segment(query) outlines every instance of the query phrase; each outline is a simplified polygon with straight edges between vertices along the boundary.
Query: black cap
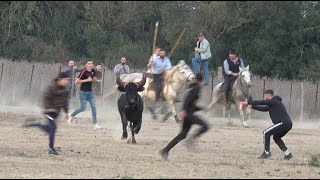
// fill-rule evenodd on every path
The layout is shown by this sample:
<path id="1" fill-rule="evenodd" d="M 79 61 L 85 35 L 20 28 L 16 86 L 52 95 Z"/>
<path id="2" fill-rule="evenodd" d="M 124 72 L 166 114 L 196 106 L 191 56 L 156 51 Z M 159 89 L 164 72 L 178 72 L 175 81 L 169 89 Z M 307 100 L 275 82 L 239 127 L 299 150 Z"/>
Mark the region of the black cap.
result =
<path id="1" fill-rule="evenodd" d="M 234 49 L 230 49 L 228 52 L 228 54 L 237 54 L 237 53 Z"/>
<path id="2" fill-rule="evenodd" d="M 58 76 L 58 78 L 69 78 L 68 74 L 65 72 L 60 72 Z"/>
<path id="3" fill-rule="evenodd" d="M 204 78 L 202 74 L 200 73 L 196 73 L 195 77 L 196 75 L 195 79 L 198 81 L 202 81 Z"/>
<path id="4" fill-rule="evenodd" d="M 269 89 L 265 91 L 264 94 L 269 94 L 273 96 L 274 94 L 273 90 Z"/>

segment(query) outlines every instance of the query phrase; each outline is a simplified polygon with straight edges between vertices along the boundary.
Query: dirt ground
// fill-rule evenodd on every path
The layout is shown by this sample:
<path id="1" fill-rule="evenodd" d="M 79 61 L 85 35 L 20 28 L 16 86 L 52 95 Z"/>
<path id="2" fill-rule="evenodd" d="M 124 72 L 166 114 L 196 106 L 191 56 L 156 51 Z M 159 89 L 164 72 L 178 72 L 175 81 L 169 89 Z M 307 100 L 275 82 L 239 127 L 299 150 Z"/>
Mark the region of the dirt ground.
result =
<path id="1" fill-rule="evenodd" d="M 122 131 L 120 117 L 115 107 L 98 108 L 98 121 L 104 128 L 95 132 L 92 127 L 89 104 L 85 113 L 79 114 L 73 124 L 69 125 L 61 118 L 59 119 L 55 145 L 59 149 L 60 156 L 52 156 L 48 154 L 48 136 L 38 129 L 30 128 L 21 128 L 27 118 L 33 118 L 42 122 L 46 122 L 40 113 L 40 109 L 28 107 L 1 107 L 0 120 L 0 178 L 140 178 L 273 178 L 320 178 L 320 168 L 312 167 L 307 164 L 311 154 L 319 153 L 320 147 L 320 140 L 319 124 L 295 123 L 293 128 L 284 139 L 289 149 L 293 154 L 294 158 L 290 160 L 282 160 L 283 154 L 271 138 L 271 151 L 273 156 L 267 160 L 256 159 L 263 151 L 262 131 L 272 124 L 270 120 L 254 119 L 248 122 L 251 127 L 246 129 L 242 127 L 239 119 L 233 119 L 234 124 L 230 126 L 226 125 L 226 120 L 221 118 L 210 118 L 206 119 L 212 128 L 199 139 L 196 150 L 188 151 L 183 141 L 171 150 L 169 156 L 169 161 L 163 161 L 158 153 L 170 140 L 178 134 L 180 127 L 172 118 L 163 123 L 158 120 L 153 120 L 148 112 L 144 112 L 141 132 L 136 136 L 137 144 L 131 144 L 121 138 Z M 190 133 L 193 133 L 197 127 L 193 127 Z M 72 106 L 71 110 L 76 109 Z"/>

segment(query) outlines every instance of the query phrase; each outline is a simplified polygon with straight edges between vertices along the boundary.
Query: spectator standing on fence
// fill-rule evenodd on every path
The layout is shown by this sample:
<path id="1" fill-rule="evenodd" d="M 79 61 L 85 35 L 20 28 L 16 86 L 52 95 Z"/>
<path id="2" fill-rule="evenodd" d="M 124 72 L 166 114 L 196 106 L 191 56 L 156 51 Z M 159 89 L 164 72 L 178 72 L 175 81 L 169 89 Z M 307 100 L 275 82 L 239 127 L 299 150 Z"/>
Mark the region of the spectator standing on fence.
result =
<path id="1" fill-rule="evenodd" d="M 86 102 L 89 101 L 91 107 L 92 113 L 93 122 L 94 126 L 94 130 L 102 128 L 97 124 L 96 109 L 96 99 L 95 94 L 92 89 L 92 82 L 97 80 L 96 76 L 96 72 L 93 68 L 93 61 L 91 60 L 87 60 L 86 63 L 86 68 L 82 71 L 78 77 L 75 82 L 77 84 L 81 84 L 80 89 L 79 96 L 80 94 L 80 101 L 81 105 L 79 109 L 76 110 L 68 116 L 68 123 L 71 124 L 72 118 L 78 114 L 79 113 L 85 111 L 86 107 Z"/>
<path id="2" fill-rule="evenodd" d="M 210 48 L 210 44 L 206 38 L 205 40 L 205 35 L 202 31 L 198 36 L 197 48 L 196 46 L 195 49 L 195 56 L 192 60 L 193 69 L 195 73 L 200 73 L 199 66 L 199 62 L 201 61 L 202 63 L 205 76 L 205 86 L 209 85 L 210 74 L 209 73 L 209 59 L 212 57 Z"/>
<path id="3" fill-rule="evenodd" d="M 44 131 L 49 134 L 49 154 L 58 155 L 54 147 L 54 143 L 56 128 L 56 121 L 62 108 L 66 114 L 66 120 L 68 117 L 68 92 L 65 87 L 69 84 L 69 76 L 66 72 L 61 72 L 53 81 L 53 83 L 49 85 L 47 89 L 44 94 L 43 103 L 43 111 L 44 115 L 48 121 L 48 124 L 45 125 L 41 123 L 31 122 L 32 123 L 27 122 L 27 124 L 23 127 L 38 127 Z"/>
<path id="4" fill-rule="evenodd" d="M 123 56 L 122 58 L 121 56 L 120 63 L 115 66 L 114 69 L 114 74 L 116 74 L 120 73 L 120 75 L 125 74 L 130 74 L 130 70 L 128 65 L 126 63 L 126 57 Z"/>
<path id="5" fill-rule="evenodd" d="M 242 109 L 241 105 L 251 105 L 253 109 L 260 111 L 269 112 L 270 117 L 274 125 L 266 129 L 263 133 L 264 151 L 260 157 L 260 158 L 265 159 L 271 157 L 270 146 L 270 138 L 272 134 L 274 140 L 279 147 L 284 153 L 284 159 L 288 160 L 292 158 L 292 155 L 281 138 L 285 136 L 292 128 L 292 122 L 289 116 L 280 96 L 274 96 L 273 90 L 266 90 L 264 94 L 264 100 L 258 101 L 254 101 L 250 100 L 247 102 L 241 102 L 240 109 Z"/>
<path id="6" fill-rule="evenodd" d="M 70 97 L 75 95 L 76 87 L 74 84 L 74 82 L 75 76 L 77 72 L 81 72 L 82 70 L 83 69 L 79 69 L 75 66 L 75 62 L 72 60 L 71 59 L 68 63 L 68 65 L 61 71 L 67 73 L 69 78 L 69 83 L 66 88 L 67 88 L 67 89 L 69 93 L 69 99 Z"/>
<path id="7" fill-rule="evenodd" d="M 97 80 L 93 82 L 93 86 L 92 84 L 93 87 L 92 87 L 95 92 L 96 96 L 101 96 L 102 94 L 102 85 L 101 87 L 102 79 L 102 66 L 101 64 L 97 64 L 96 69 L 96 76 Z"/>

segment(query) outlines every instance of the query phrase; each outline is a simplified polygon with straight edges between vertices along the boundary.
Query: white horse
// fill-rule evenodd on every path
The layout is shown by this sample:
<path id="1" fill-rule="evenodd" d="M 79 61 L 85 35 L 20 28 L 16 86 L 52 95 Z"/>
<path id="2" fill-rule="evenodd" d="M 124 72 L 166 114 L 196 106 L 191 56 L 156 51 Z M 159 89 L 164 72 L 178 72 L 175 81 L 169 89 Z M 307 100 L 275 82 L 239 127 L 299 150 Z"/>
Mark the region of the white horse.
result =
<path id="1" fill-rule="evenodd" d="M 182 93 L 188 81 L 194 81 L 195 75 L 192 70 L 184 60 L 180 60 L 179 63 L 170 70 L 167 71 L 165 76 L 163 85 L 162 92 L 163 97 L 161 99 L 167 102 L 169 106 L 171 111 L 163 117 L 163 121 L 167 120 L 171 114 L 173 114 L 177 122 L 179 121 L 175 107 L 174 103 L 177 99 L 178 94 Z M 152 74 L 149 74 L 144 87 L 146 89 L 140 93 L 141 97 L 146 99 L 144 101 L 146 105 L 153 115 L 154 118 L 156 118 L 153 108 L 150 106 L 148 107 L 149 103 L 152 102 L 154 103 L 156 100 L 156 94 L 154 88 L 148 88 L 153 80 Z M 130 82 L 139 82 L 142 78 L 142 73 L 134 73 L 130 74 L 125 74 L 120 77 L 123 81 Z M 114 94 L 114 92 L 107 95 L 110 96 Z"/>
<path id="2" fill-rule="evenodd" d="M 240 114 L 242 118 L 242 123 L 244 127 L 249 127 L 247 123 L 246 124 L 246 120 L 245 109 L 249 115 L 250 111 L 250 108 L 243 107 L 245 108 L 242 109 L 238 108 L 240 107 L 240 102 L 248 100 L 251 96 L 249 91 L 251 86 L 252 86 L 251 78 L 251 74 L 249 70 L 249 65 L 245 68 L 240 68 L 239 76 L 237 78 L 231 88 L 232 93 L 229 99 L 230 103 L 236 104 L 237 109 L 240 111 Z M 214 87 L 212 96 L 212 100 L 208 107 L 206 108 L 211 109 L 215 103 L 222 105 L 225 107 L 226 105 L 226 101 L 223 89 L 221 86 L 223 85 L 223 82 L 220 83 Z M 230 109 L 227 109 L 229 123 L 231 123 L 230 113 Z"/>

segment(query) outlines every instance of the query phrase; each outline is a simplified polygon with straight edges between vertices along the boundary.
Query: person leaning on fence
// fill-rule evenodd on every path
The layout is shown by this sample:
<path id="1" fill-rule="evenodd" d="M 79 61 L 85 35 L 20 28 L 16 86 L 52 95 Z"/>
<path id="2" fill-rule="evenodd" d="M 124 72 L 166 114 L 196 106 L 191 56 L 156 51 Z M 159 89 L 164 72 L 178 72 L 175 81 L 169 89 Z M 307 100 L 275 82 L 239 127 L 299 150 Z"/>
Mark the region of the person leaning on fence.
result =
<path id="1" fill-rule="evenodd" d="M 122 58 L 121 56 L 120 63 L 115 66 L 114 69 L 114 74 L 116 74 L 120 73 L 120 75 L 125 74 L 130 74 L 130 69 L 128 65 L 126 64 L 127 62 L 126 57 L 123 56 Z"/>
<path id="2" fill-rule="evenodd" d="M 64 67 L 65 68 L 61 71 L 66 73 L 67 73 L 67 74 L 69 78 L 69 83 L 66 88 L 69 92 L 69 99 L 72 95 L 73 97 L 76 93 L 75 94 L 76 88 L 74 87 L 77 87 L 73 84 L 74 82 L 74 77 L 77 72 L 80 72 L 84 69 L 79 69 L 75 66 L 75 62 L 72 60 L 71 59 L 68 63 L 68 66 Z"/>
<path id="3" fill-rule="evenodd" d="M 44 131 L 49 134 L 49 154 L 58 155 L 58 154 L 54 147 L 55 134 L 56 130 L 56 121 L 62 108 L 66 114 L 66 120 L 68 117 L 68 96 L 69 92 L 66 89 L 67 84 L 68 86 L 69 80 L 69 76 L 66 72 L 61 72 L 58 77 L 54 79 L 52 84 L 50 84 L 44 93 L 43 98 L 43 111 L 44 115 L 48 121 L 48 124 L 45 125 L 41 123 L 34 123 L 36 122 L 28 123 L 24 126 L 27 127 L 38 127 L 42 129 Z"/>
<path id="4" fill-rule="evenodd" d="M 102 128 L 97 124 L 96 101 L 95 93 L 92 90 L 92 82 L 97 80 L 96 79 L 96 72 L 93 68 L 93 61 L 91 60 L 87 60 L 86 64 L 86 68 L 81 72 L 79 76 L 76 80 L 75 83 L 77 84 L 81 84 L 79 93 L 81 106 L 76 110 L 68 116 L 68 123 L 71 124 L 71 122 L 74 116 L 75 116 L 79 113 L 85 111 L 86 107 L 86 102 L 89 101 L 91 107 L 92 113 L 93 123 L 94 125 L 93 130 Z"/>
<path id="5" fill-rule="evenodd" d="M 96 76 L 97 80 L 95 81 L 93 81 L 92 88 L 95 92 L 96 96 L 101 96 L 102 94 L 102 89 L 101 85 L 102 81 L 102 66 L 101 64 L 97 64 L 96 69 Z"/>
<path id="6" fill-rule="evenodd" d="M 284 159 L 288 160 L 292 158 L 292 155 L 281 138 L 285 136 L 292 128 L 293 123 L 292 122 L 290 116 L 289 116 L 280 96 L 274 96 L 273 90 L 266 90 L 264 94 L 264 100 L 258 101 L 254 101 L 250 100 L 247 102 L 241 102 L 240 105 L 240 109 L 242 109 L 241 106 L 246 105 L 252 106 L 252 108 L 256 110 L 265 112 L 269 112 L 270 117 L 274 125 L 270 127 L 263 131 L 264 151 L 259 158 L 265 159 L 271 157 L 270 146 L 270 138 L 272 134 L 274 140 L 279 147 L 284 153 Z"/>
<path id="7" fill-rule="evenodd" d="M 205 76 L 205 84 L 206 86 L 209 85 L 210 78 L 209 69 L 209 64 L 208 60 L 212 57 L 210 48 L 210 44 L 206 38 L 205 40 L 205 36 L 203 32 L 199 34 L 198 37 L 197 47 L 195 47 L 195 56 L 192 60 L 193 69 L 195 73 L 200 73 L 199 67 L 199 63 L 200 61 L 202 62 Z"/>

